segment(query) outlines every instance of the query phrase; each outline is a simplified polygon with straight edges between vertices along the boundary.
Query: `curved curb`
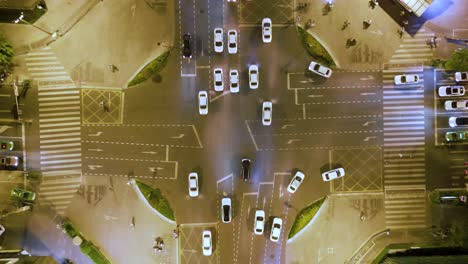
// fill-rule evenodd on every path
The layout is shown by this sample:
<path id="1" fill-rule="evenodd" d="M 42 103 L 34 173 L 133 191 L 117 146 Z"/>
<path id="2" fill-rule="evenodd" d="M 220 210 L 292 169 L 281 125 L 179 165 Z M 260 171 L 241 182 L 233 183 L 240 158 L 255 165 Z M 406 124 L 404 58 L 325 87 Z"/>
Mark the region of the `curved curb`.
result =
<path id="1" fill-rule="evenodd" d="M 329 51 L 331 50 L 329 46 L 325 44 L 324 43 L 315 33 L 305 29 L 303 25 L 299 23 L 297 23 L 296 26 L 299 26 L 306 32 L 319 42 L 327 52 L 333 60 L 336 65 L 334 66 L 337 68 L 341 68 L 340 64 L 335 55 L 331 52 Z"/>
<path id="2" fill-rule="evenodd" d="M 328 207 L 328 196 L 326 196 L 326 198 L 322 205 L 321 205 L 319 209 L 314 216 L 304 228 L 297 233 L 291 238 L 287 240 L 286 244 L 292 243 L 293 242 L 313 224 L 318 216 L 321 212 L 324 207 L 325 207 L 324 205 L 326 202 Z"/>
<path id="3" fill-rule="evenodd" d="M 166 217 L 160 213 L 154 208 L 152 207 L 139 189 L 134 179 L 133 179 L 129 181 L 128 180 L 128 184 L 132 185 L 132 186 L 138 195 L 138 196 L 146 206 L 163 220 L 171 224 L 176 224 L 176 221 L 171 220 Z"/>

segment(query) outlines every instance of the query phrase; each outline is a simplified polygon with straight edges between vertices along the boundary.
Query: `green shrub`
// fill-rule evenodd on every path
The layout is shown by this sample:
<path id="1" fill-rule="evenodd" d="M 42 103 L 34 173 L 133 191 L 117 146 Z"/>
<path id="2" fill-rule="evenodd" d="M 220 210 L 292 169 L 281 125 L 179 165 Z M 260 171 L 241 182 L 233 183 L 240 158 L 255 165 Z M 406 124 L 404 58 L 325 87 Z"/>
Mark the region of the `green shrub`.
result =
<path id="1" fill-rule="evenodd" d="M 322 63 L 327 65 L 328 66 L 334 66 L 336 65 L 333 60 L 331 56 L 323 46 L 311 35 L 305 30 L 301 27 L 298 26 L 297 29 L 302 43 L 304 47 L 311 56 L 315 59 Z"/>
<path id="2" fill-rule="evenodd" d="M 136 85 L 144 82 L 153 76 L 158 73 L 164 68 L 167 63 L 168 58 L 170 54 L 170 50 L 168 50 L 155 59 L 149 63 L 129 82 L 128 87 L 134 86 Z"/>
<path id="3" fill-rule="evenodd" d="M 70 238 L 73 238 L 79 234 L 79 232 L 71 222 L 65 222 L 62 226 L 66 233 Z"/>
<path id="4" fill-rule="evenodd" d="M 320 199 L 307 206 L 300 211 L 296 217 L 294 224 L 292 226 L 287 239 L 291 238 L 304 228 L 312 219 L 320 208 L 324 201 L 325 201 L 326 197 L 324 197 Z"/>
<path id="5" fill-rule="evenodd" d="M 154 189 L 151 187 L 139 181 L 135 181 L 138 187 L 151 206 L 156 210 L 166 217 L 171 220 L 175 220 L 174 214 L 167 199 L 163 196 L 159 188 Z"/>
<path id="6" fill-rule="evenodd" d="M 111 263 L 99 250 L 91 241 L 83 241 L 83 242 L 80 246 L 80 248 L 81 252 L 88 256 L 94 263 L 99 264 L 109 264 Z"/>

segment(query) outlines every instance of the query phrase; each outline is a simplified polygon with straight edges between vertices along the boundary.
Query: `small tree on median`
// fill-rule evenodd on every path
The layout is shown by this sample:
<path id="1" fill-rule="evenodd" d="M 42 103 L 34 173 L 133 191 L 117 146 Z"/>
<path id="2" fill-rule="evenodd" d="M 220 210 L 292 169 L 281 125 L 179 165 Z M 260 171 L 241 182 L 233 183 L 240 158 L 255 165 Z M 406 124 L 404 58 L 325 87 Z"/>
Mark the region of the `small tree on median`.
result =
<path id="1" fill-rule="evenodd" d="M 0 84 L 2 83 L 11 72 L 13 67 L 13 63 L 12 62 L 14 55 L 15 54 L 12 46 L 4 36 L 0 34 Z"/>
<path id="2" fill-rule="evenodd" d="M 464 71 L 468 71 L 468 47 L 464 49 L 455 51 L 447 61 L 445 64 L 446 69 L 449 70 Z"/>

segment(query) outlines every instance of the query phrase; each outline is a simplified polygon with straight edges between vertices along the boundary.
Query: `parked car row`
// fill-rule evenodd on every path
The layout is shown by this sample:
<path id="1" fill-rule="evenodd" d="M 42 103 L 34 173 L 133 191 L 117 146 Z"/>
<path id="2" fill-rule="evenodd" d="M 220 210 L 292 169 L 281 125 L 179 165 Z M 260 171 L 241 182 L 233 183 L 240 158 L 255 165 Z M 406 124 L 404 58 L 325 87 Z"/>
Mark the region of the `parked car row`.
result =
<path id="1" fill-rule="evenodd" d="M 438 95 L 441 97 L 455 97 L 453 100 L 448 100 L 444 102 L 444 108 L 448 111 L 464 111 L 468 110 L 468 100 L 456 100 L 457 97 L 461 97 L 466 95 L 466 88 L 462 85 L 456 84 L 458 85 L 442 86 L 438 88 Z M 457 130 L 459 131 L 449 131 L 445 133 L 445 138 L 447 142 L 453 142 L 466 141 L 468 138 L 468 131 Z M 453 128 L 458 127 L 468 127 L 468 111 L 466 115 L 456 116 L 450 116 L 448 121 L 449 126 Z M 456 72 L 454 75 L 455 80 L 457 83 L 464 82 L 468 81 L 468 72 Z"/>
<path id="2" fill-rule="evenodd" d="M 14 168 L 18 167 L 19 163 L 19 158 L 16 156 L 7 155 L 3 155 L 3 152 L 9 151 L 13 150 L 15 145 L 13 141 L 0 141 L 0 150 L 2 154 L 0 154 L 0 167 L 9 168 Z"/>

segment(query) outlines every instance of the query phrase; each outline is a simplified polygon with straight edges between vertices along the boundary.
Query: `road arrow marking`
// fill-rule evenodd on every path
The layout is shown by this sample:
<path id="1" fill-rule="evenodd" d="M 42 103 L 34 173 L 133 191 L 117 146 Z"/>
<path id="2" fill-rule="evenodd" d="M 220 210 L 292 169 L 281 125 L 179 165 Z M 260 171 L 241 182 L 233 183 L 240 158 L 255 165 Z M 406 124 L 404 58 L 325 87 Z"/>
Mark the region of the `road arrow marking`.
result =
<path id="1" fill-rule="evenodd" d="M 289 145 L 293 143 L 293 142 L 300 141 L 299 139 L 291 139 L 286 143 Z"/>
<path id="2" fill-rule="evenodd" d="M 100 152 L 104 150 L 102 149 L 88 149 L 88 151 L 93 151 Z"/>
<path id="3" fill-rule="evenodd" d="M 156 172 L 158 170 L 163 170 L 164 168 L 159 167 L 153 168 L 155 167 L 149 167 L 149 170 L 152 172 Z"/>
<path id="4" fill-rule="evenodd" d="M 323 97 L 323 95 L 308 95 L 308 97 L 313 98 Z"/>
<path id="5" fill-rule="evenodd" d="M 363 126 L 367 126 L 371 123 L 376 123 L 376 121 L 368 121 L 364 123 Z"/>
<path id="6" fill-rule="evenodd" d="M 102 168 L 102 166 L 100 165 L 88 165 L 88 167 L 90 170 L 94 170 L 98 168 Z"/>
<path id="7" fill-rule="evenodd" d="M 374 80 L 375 78 L 375 77 L 371 75 L 367 75 L 369 76 L 367 77 L 360 78 L 360 80 L 364 80 L 362 81 L 369 80 Z"/>
<path id="8" fill-rule="evenodd" d="M 7 130 L 8 128 L 12 128 L 12 127 L 4 125 L 0 127 L 0 134 Z"/>
<path id="9" fill-rule="evenodd" d="M 89 136 L 99 136 L 103 134 L 104 133 L 100 131 L 95 134 L 89 134 Z"/>
<path id="10" fill-rule="evenodd" d="M 307 80 L 303 80 L 299 82 L 301 83 L 311 83 L 315 82 L 311 79 Z"/>
<path id="11" fill-rule="evenodd" d="M 292 124 L 287 124 L 285 125 L 284 125 L 280 128 L 283 130 L 287 128 L 288 127 L 293 127 L 296 125 Z"/>
<path id="12" fill-rule="evenodd" d="M 146 154 L 154 154 L 152 155 L 157 154 L 157 152 L 151 151 L 144 151 L 141 153 Z"/>
<path id="13" fill-rule="evenodd" d="M 361 95 L 373 95 L 377 94 L 374 92 L 370 92 L 372 93 L 361 93 Z"/>
<path id="14" fill-rule="evenodd" d="M 176 139 L 180 139 L 184 137 L 186 135 L 184 134 L 179 134 L 179 136 L 174 136 L 170 138 Z"/>
<path id="15" fill-rule="evenodd" d="M 366 142 L 370 140 L 371 139 L 376 139 L 376 137 L 374 136 L 370 137 L 367 137 L 363 140 Z"/>

